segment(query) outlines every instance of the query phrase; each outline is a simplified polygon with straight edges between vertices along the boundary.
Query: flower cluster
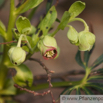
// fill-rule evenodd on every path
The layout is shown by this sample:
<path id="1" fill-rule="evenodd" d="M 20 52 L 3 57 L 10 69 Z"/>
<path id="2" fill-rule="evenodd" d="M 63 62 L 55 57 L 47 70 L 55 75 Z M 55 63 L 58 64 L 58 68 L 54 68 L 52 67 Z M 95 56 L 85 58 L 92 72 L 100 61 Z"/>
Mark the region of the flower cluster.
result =
<path id="1" fill-rule="evenodd" d="M 89 50 L 87 51 L 91 50 L 91 49 L 93 46 L 95 42 L 95 35 L 92 33 L 88 31 L 82 31 L 78 33 L 72 26 L 68 26 L 70 27 L 68 33 L 67 34 L 68 40 L 69 38 L 70 43 L 75 45 L 78 46 L 79 50 L 82 51 L 86 51 Z"/>

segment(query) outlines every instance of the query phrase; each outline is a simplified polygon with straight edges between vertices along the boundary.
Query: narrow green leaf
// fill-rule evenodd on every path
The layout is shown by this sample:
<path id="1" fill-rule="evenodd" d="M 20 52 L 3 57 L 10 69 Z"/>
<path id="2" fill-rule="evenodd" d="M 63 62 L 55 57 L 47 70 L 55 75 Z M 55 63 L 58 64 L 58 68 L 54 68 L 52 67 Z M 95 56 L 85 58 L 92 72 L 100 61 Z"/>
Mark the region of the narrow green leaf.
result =
<path id="1" fill-rule="evenodd" d="M 60 95 L 69 95 L 74 89 L 75 88 L 69 87 L 67 88 L 63 91 L 62 92 Z"/>
<path id="2" fill-rule="evenodd" d="M 52 5 L 53 0 L 47 0 L 46 8 L 46 12 L 48 12 Z"/>
<path id="3" fill-rule="evenodd" d="M 22 65 L 16 66 L 14 67 L 16 71 L 15 75 L 13 77 L 14 82 L 20 86 L 32 86 L 33 80 L 33 75 L 29 68 L 25 65 L 24 64 L 20 64 Z"/>
<path id="4" fill-rule="evenodd" d="M 81 95 L 81 92 L 79 86 L 76 90 L 76 95 Z"/>
<path id="5" fill-rule="evenodd" d="M 84 68 L 85 70 L 85 67 L 81 59 L 81 53 L 78 49 L 78 51 L 75 58 L 78 64 Z"/>
<path id="6" fill-rule="evenodd" d="M 64 29 L 67 25 L 70 18 L 70 13 L 67 11 L 65 11 L 63 15 L 60 23 L 58 27 L 60 29 L 64 30 Z"/>
<path id="7" fill-rule="evenodd" d="M 53 7 L 52 5 L 51 10 L 50 8 L 47 14 L 44 18 L 40 23 L 38 27 L 38 32 L 36 32 L 36 33 L 40 32 L 39 33 L 41 32 L 41 35 L 47 35 L 48 32 L 50 28 L 55 21 L 57 17 L 57 12 L 54 5 Z"/>
<path id="8" fill-rule="evenodd" d="M 103 68 L 101 68 L 92 72 L 96 72 L 100 74 L 101 76 L 103 73 Z"/>
<path id="9" fill-rule="evenodd" d="M 88 78 L 88 82 L 90 80 L 98 80 L 99 78 L 99 80 L 103 79 L 103 76 L 97 75 L 99 76 L 92 76 Z"/>
<path id="10" fill-rule="evenodd" d="M 28 10 L 38 6 L 41 2 L 43 2 L 43 0 L 25 0 L 25 2 L 16 10 L 19 11 L 19 13 L 23 13 L 26 12 Z M 19 10 L 20 10 L 20 11 Z"/>
<path id="11" fill-rule="evenodd" d="M 74 89 L 71 89 L 67 91 L 65 95 L 70 95 L 71 93 Z"/>
<path id="12" fill-rule="evenodd" d="M 82 87 L 82 88 L 84 91 L 86 95 L 94 95 L 91 90 L 85 87 Z"/>
<path id="13" fill-rule="evenodd" d="M 96 59 L 98 60 L 94 60 L 96 61 L 92 64 L 91 69 L 93 69 L 102 63 L 103 63 L 103 54 L 98 58 Z"/>
<path id="14" fill-rule="evenodd" d="M 88 63 L 88 62 L 91 55 L 94 49 L 95 45 L 94 45 L 90 51 L 85 51 L 84 54 L 84 61 L 86 64 L 87 67 Z"/>
<path id="15" fill-rule="evenodd" d="M 88 83 L 84 85 L 90 87 L 91 87 L 95 89 L 101 93 L 103 93 L 103 83 Z"/>
<path id="16" fill-rule="evenodd" d="M 85 3 L 80 1 L 77 1 L 73 3 L 69 9 L 69 13 L 71 14 L 71 18 L 73 18 L 77 16 L 83 11 L 85 7 Z"/>
<path id="17" fill-rule="evenodd" d="M 18 31 L 21 33 L 26 34 L 24 33 L 28 34 L 29 34 L 29 33 L 31 30 L 31 25 L 29 20 L 25 17 L 19 16 L 16 22 L 16 26 Z"/>

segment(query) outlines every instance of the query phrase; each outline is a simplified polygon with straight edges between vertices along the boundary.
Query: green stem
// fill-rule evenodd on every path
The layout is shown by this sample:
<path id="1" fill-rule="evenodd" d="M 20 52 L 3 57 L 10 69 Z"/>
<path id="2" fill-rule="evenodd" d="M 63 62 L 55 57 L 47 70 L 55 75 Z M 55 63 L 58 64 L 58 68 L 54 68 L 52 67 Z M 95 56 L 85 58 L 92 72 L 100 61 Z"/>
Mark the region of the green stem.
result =
<path id="1" fill-rule="evenodd" d="M 17 17 L 17 15 L 15 15 L 15 11 L 14 0 L 11 0 L 10 3 L 10 12 L 8 26 L 6 36 L 6 38 L 4 42 L 8 42 L 12 40 L 12 28 L 14 27 L 15 21 Z M 3 62 L 5 65 L 9 64 L 10 61 L 9 60 L 8 56 L 7 56 L 9 48 L 6 44 L 4 47 L 3 58 Z"/>
<path id="2" fill-rule="evenodd" d="M 52 82 L 53 87 L 59 87 L 70 86 L 79 85 L 81 81 L 69 82 L 68 80 L 67 82 L 63 81 L 64 82 Z M 42 84 L 35 86 L 37 87 L 33 87 L 30 89 L 35 90 L 45 89 L 49 87 L 49 84 L 47 83 L 43 84 Z"/>
<path id="3" fill-rule="evenodd" d="M 3 89 L 6 78 L 7 77 L 8 69 L 6 66 L 3 66 L 5 65 L 1 63 L 0 66 L 0 90 L 2 90 Z"/>
<path id="4" fill-rule="evenodd" d="M 12 39 L 12 28 L 14 27 L 16 19 L 18 15 L 15 14 L 15 11 L 16 9 L 14 5 L 14 0 L 11 0 L 10 7 L 10 13 L 8 25 L 7 32 L 7 40 L 5 41 L 11 41 Z"/>
<path id="5" fill-rule="evenodd" d="M 16 11 L 15 11 L 17 15 L 19 15 L 22 9 L 26 7 L 26 6 L 29 2 L 29 0 L 27 0 L 19 7 L 18 7 Z"/>
<path id="6" fill-rule="evenodd" d="M 7 77 L 8 70 L 7 66 L 11 64 L 9 58 L 7 54 L 8 54 L 8 51 L 10 47 L 6 45 L 4 45 L 3 55 L 2 59 L 3 58 L 1 63 L 0 66 L 0 89 L 3 89 L 6 77 Z M 15 15 L 15 11 L 14 0 L 11 0 L 10 3 L 10 12 L 9 21 L 8 25 L 7 32 L 5 35 L 4 43 L 5 42 L 7 42 L 12 40 L 12 28 L 14 27 L 15 21 L 17 17 L 17 15 Z"/>
<path id="7" fill-rule="evenodd" d="M 50 36 L 54 37 L 56 33 L 61 29 L 59 28 L 57 28 Z"/>
<path id="8" fill-rule="evenodd" d="M 69 23 L 75 21 L 80 21 L 84 24 L 85 28 L 84 31 L 89 31 L 89 28 L 87 24 L 83 19 L 79 18 L 74 18 L 72 19 L 67 23 Z"/>
<path id="9" fill-rule="evenodd" d="M 17 47 L 21 47 L 21 41 L 23 36 L 22 34 L 19 38 L 17 45 Z"/>
<path id="10" fill-rule="evenodd" d="M 5 40 L 6 37 L 6 33 L 2 28 L 0 25 L 0 34 Z"/>
<path id="11" fill-rule="evenodd" d="M 88 77 L 91 71 L 91 70 L 92 69 L 87 67 L 86 69 L 86 73 L 83 79 L 81 80 L 83 84 L 84 83 L 87 82 Z"/>
<path id="12" fill-rule="evenodd" d="M 21 35 L 18 42 L 17 47 L 20 47 L 21 45 L 22 38 L 24 37 L 27 42 L 28 48 L 29 46 L 30 51 L 32 51 L 31 45 L 30 44 L 26 36 L 27 35 L 22 34 Z"/>

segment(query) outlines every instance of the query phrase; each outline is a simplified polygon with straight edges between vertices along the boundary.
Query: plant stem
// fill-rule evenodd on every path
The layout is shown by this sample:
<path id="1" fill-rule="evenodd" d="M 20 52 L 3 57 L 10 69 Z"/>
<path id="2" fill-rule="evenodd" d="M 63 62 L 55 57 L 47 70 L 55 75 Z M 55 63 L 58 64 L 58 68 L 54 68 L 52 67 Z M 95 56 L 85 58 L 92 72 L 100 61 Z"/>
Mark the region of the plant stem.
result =
<path id="1" fill-rule="evenodd" d="M 6 33 L 2 28 L 0 25 L 0 34 L 5 40 L 6 37 Z"/>
<path id="2" fill-rule="evenodd" d="M 15 21 L 18 15 L 15 14 L 15 11 L 16 9 L 14 5 L 14 0 L 11 0 L 10 7 L 10 13 L 8 25 L 7 32 L 7 40 L 5 41 L 11 41 L 12 39 L 12 28 L 14 27 L 15 23 Z"/>
<path id="3" fill-rule="evenodd" d="M 27 0 L 19 7 L 18 7 L 16 11 L 15 11 L 18 16 L 20 14 L 22 9 L 26 7 L 26 6 L 29 2 L 31 0 Z"/>
<path id="4" fill-rule="evenodd" d="M 50 36 L 54 37 L 56 33 L 61 29 L 57 28 Z"/>
<path id="5" fill-rule="evenodd" d="M 31 52 L 32 50 L 32 49 L 30 44 L 26 36 L 27 35 L 22 34 L 21 35 L 18 42 L 17 47 L 20 47 L 21 45 L 22 38 L 24 37 L 27 42 L 27 45 Z"/>
<path id="6" fill-rule="evenodd" d="M 8 70 L 8 68 L 2 64 L 0 64 L 0 90 L 2 90 L 4 86 L 5 81 L 7 76 Z"/>
<path id="7" fill-rule="evenodd" d="M 0 65 L 0 89 L 3 89 L 5 81 L 7 76 L 8 70 L 7 66 L 10 65 L 11 65 L 11 63 L 7 54 L 8 54 L 8 51 L 10 47 L 6 45 L 4 45 L 4 47 L 2 61 Z M 8 42 L 12 40 L 12 28 L 14 27 L 15 21 L 17 17 L 17 15 L 15 15 L 15 11 L 14 0 L 11 0 L 10 3 L 10 13 L 8 26 L 6 35 L 5 36 L 4 42 Z"/>
<path id="8" fill-rule="evenodd" d="M 91 70 L 92 69 L 87 67 L 86 69 L 86 73 L 83 79 L 81 80 L 83 84 L 84 83 L 87 82 L 87 79 L 91 71 Z"/>
<path id="9" fill-rule="evenodd" d="M 61 82 L 52 82 L 53 87 L 63 87 L 68 86 L 79 85 L 81 81 L 70 82 L 68 81 L 65 82 L 65 81 Z M 34 90 L 38 90 L 48 88 L 49 84 L 47 83 L 43 84 L 42 84 L 35 86 L 37 87 L 33 87 L 30 89 Z"/>
<path id="10" fill-rule="evenodd" d="M 84 31 L 89 31 L 89 28 L 87 24 L 83 19 L 79 18 L 74 18 L 72 19 L 67 23 L 69 23 L 75 21 L 80 21 L 84 24 L 85 28 Z"/>
<path id="11" fill-rule="evenodd" d="M 15 15 L 15 11 L 14 0 L 11 0 L 10 3 L 10 12 L 8 26 L 7 31 L 6 38 L 4 42 L 7 42 L 12 41 L 12 28 L 14 27 L 15 21 L 17 17 L 17 15 Z M 9 59 L 7 55 L 9 53 L 7 53 L 9 49 L 9 48 L 6 44 L 4 47 L 3 60 L 3 64 L 8 65 L 9 61 Z M 7 64 L 7 62 L 8 62 L 8 63 Z"/>

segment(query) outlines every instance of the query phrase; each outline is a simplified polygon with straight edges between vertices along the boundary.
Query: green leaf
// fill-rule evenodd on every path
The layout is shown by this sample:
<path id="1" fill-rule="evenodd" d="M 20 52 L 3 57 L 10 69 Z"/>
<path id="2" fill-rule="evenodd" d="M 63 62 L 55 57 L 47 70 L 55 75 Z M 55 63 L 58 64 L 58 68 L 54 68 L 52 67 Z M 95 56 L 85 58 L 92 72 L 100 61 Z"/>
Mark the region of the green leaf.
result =
<path id="1" fill-rule="evenodd" d="M 3 89 L 4 90 L 0 90 L 0 95 L 15 95 L 16 93 L 16 88 L 14 87 L 14 83 L 12 79 L 7 79 L 5 83 L 5 85 Z"/>
<path id="2" fill-rule="evenodd" d="M 53 0 L 47 0 L 46 8 L 46 12 L 48 12 L 52 5 Z"/>
<path id="3" fill-rule="evenodd" d="M 27 39 L 31 47 L 33 47 L 33 42 L 31 37 L 30 36 L 26 36 Z M 22 47 L 25 51 L 29 52 L 30 50 L 27 45 L 27 44 L 24 43 L 26 42 L 22 43 L 23 46 Z M 24 39 L 23 39 L 24 41 L 26 40 Z"/>
<path id="4" fill-rule="evenodd" d="M 0 21 L 0 26 L 5 32 L 6 30 L 6 28 L 2 21 Z"/>
<path id="5" fill-rule="evenodd" d="M 103 63 L 103 54 L 96 60 L 95 61 L 92 65 L 91 68 L 92 69 L 96 67 L 102 63 Z"/>
<path id="6" fill-rule="evenodd" d="M 40 33 L 40 37 L 42 35 L 47 35 L 48 32 L 50 28 L 55 21 L 57 16 L 57 12 L 55 8 L 55 6 L 52 6 L 49 10 L 47 14 L 44 18 L 40 23 L 37 29 L 37 32 L 34 34 L 36 34 Z"/>
<path id="7" fill-rule="evenodd" d="M 74 87 L 69 87 L 65 89 L 60 95 L 67 95 L 71 94 L 71 93 L 74 89 Z"/>
<path id="8" fill-rule="evenodd" d="M 31 9 L 38 6 L 43 0 L 25 0 L 25 1 L 17 10 L 17 11 L 20 10 L 19 13 L 23 13 L 30 9 Z"/>
<path id="9" fill-rule="evenodd" d="M 98 80 L 99 78 L 99 80 L 103 79 L 103 76 L 99 76 L 101 75 L 97 76 L 92 76 L 88 78 L 88 82 L 90 80 Z"/>
<path id="10" fill-rule="evenodd" d="M 24 64 L 20 64 L 22 65 L 16 66 L 14 67 L 16 71 L 16 75 L 13 76 L 13 78 L 14 82 L 20 86 L 32 86 L 33 80 L 33 75 L 29 68 L 25 65 Z"/>
<path id="11" fill-rule="evenodd" d="M 103 68 L 101 68 L 92 72 L 96 72 L 100 74 L 101 76 L 103 73 Z"/>
<path id="12" fill-rule="evenodd" d="M 38 35 L 33 34 L 32 37 L 32 47 L 36 46 L 38 41 L 39 41 L 39 39 Z"/>
<path id="13" fill-rule="evenodd" d="M 78 64 L 84 68 L 85 70 L 85 67 L 81 59 L 81 53 L 78 49 L 78 51 L 75 58 Z"/>
<path id="14" fill-rule="evenodd" d="M 79 86 L 76 90 L 76 95 L 81 95 L 81 92 Z"/>
<path id="15" fill-rule="evenodd" d="M 73 18 L 77 16 L 83 11 L 85 7 L 85 3 L 80 1 L 77 1 L 73 3 L 69 9 L 69 13 L 71 14 L 71 18 Z"/>
<path id="16" fill-rule="evenodd" d="M 60 29 L 64 30 L 64 29 L 67 25 L 70 18 L 70 13 L 67 11 L 65 11 L 63 15 L 60 23 L 58 27 Z"/>
<path id="17" fill-rule="evenodd" d="M 31 26 L 31 30 L 29 34 L 29 35 L 33 35 L 36 31 L 36 29 L 32 24 Z"/>
<path id="18" fill-rule="evenodd" d="M 22 46 L 22 49 L 26 51 L 27 52 L 29 52 L 29 48 L 26 46 Z"/>
<path id="19" fill-rule="evenodd" d="M 103 84 L 101 83 L 88 83 L 84 85 L 90 87 L 91 87 L 95 89 L 101 93 L 103 93 Z"/>
<path id="20" fill-rule="evenodd" d="M 21 33 L 25 34 L 29 34 L 31 30 L 31 25 L 29 20 L 25 17 L 19 16 L 16 22 L 16 26 L 18 31 Z"/>
<path id="21" fill-rule="evenodd" d="M 86 95 L 94 95 L 91 90 L 85 87 L 82 87 L 82 88 L 84 91 Z"/>
<path id="22" fill-rule="evenodd" d="M 95 45 L 94 45 L 90 51 L 85 51 L 84 54 L 84 61 L 86 64 L 87 67 L 88 63 L 88 62 L 91 55 L 94 49 Z"/>

